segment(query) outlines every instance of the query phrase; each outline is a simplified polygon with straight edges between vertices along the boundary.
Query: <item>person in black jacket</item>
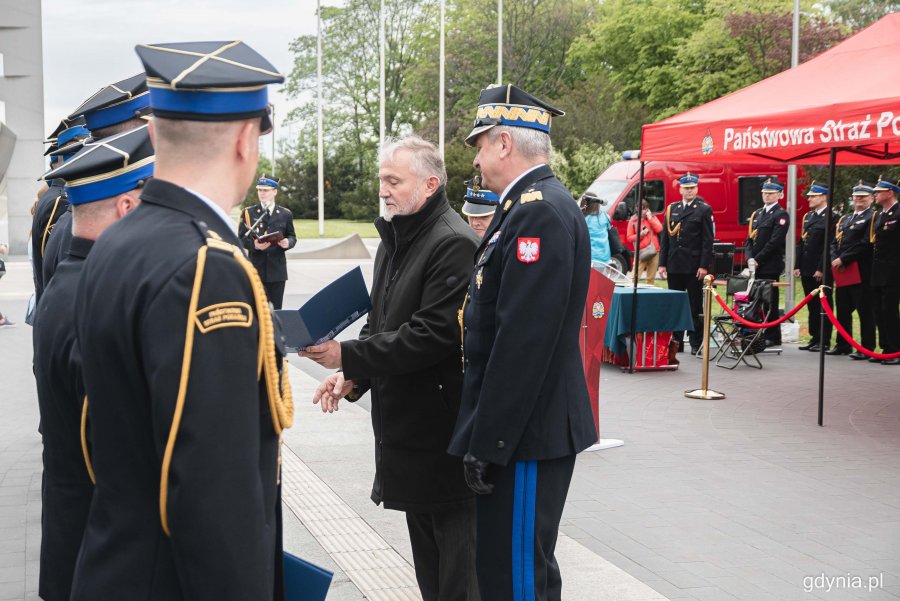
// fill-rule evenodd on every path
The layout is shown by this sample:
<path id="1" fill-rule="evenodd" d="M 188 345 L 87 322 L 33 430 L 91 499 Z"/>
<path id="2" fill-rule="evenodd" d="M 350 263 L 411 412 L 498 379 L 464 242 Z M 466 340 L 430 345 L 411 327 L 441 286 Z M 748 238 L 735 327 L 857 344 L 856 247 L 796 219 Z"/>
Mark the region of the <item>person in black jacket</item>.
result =
<path id="1" fill-rule="evenodd" d="M 237 41 L 141 45 L 135 48 L 146 70 L 154 116 L 150 124 L 156 156 L 154 176 L 143 188 L 140 206 L 100 235 L 86 261 L 75 301 L 75 320 L 90 421 L 91 457 L 96 483 L 82 546 L 77 560 L 71 600 L 125 599 L 245 601 L 283 599 L 283 564 L 279 461 L 281 432 L 292 424 L 293 407 L 269 308 L 259 276 L 244 254 L 227 212 L 240 204 L 257 171 L 259 135 L 271 130 L 266 84 L 284 81 L 271 64 L 245 44 Z"/>
<path id="2" fill-rule="evenodd" d="M 829 192 L 827 185 L 817 183 L 813 181 L 807 193 L 809 210 L 804 217 L 802 224 L 801 239 L 796 245 L 794 277 L 800 278 L 804 293 L 808 294 L 822 284 L 826 284 L 825 292 L 827 300 L 831 303 L 831 289 L 832 281 L 830 268 L 823 272 L 823 247 L 826 243 L 827 221 L 827 196 Z M 832 323 L 826 318 L 820 332 L 822 310 L 819 295 L 814 295 L 807 304 L 809 318 L 808 323 L 810 339 L 807 344 L 799 346 L 799 350 L 819 352 L 822 346 L 829 350 L 831 345 Z M 833 236 L 828 235 L 828 243 L 829 247 Z M 836 223 L 836 216 L 832 214 L 832 223 Z M 830 265 L 830 261 L 826 260 L 826 265 Z"/>
<path id="3" fill-rule="evenodd" d="M 263 174 L 258 180 L 256 188 L 260 203 L 246 208 L 242 213 L 238 234 L 265 287 L 268 298 L 275 309 L 281 309 L 288 275 L 287 270 L 286 251 L 294 247 L 297 242 L 293 222 L 293 215 L 289 209 L 276 204 L 275 200 L 278 192 L 280 179 L 273 176 Z M 281 239 L 268 241 L 258 239 L 269 234 L 275 234 Z"/>
<path id="4" fill-rule="evenodd" d="M 895 178 L 881 177 L 873 189 L 875 200 L 881 210 L 873 216 L 870 231 L 870 238 L 873 243 L 873 260 L 871 281 L 880 345 L 884 354 L 891 354 L 900 351 L 900 206 L 897 196 L 900 191 L 900 185 Z M 879 361 L 887 365 L 900 365 L 900 358 L 894 358 Z M 870 358 L 874 363 L 879 360 Z"/>
<path id="5" fill-rule="evenodd" d="M 861 181 L 853 190 L 853 199 L 854 212 L 843 215 L 838 221 L 835 227 L 835 236 L 831 249 L 831 265 L 833 269 L 840 270 L 846 269 L 854 263 L 858 265 L 861 283 L 837 287 L 835 294 L 838 321 L 849 334 L 853 335 L 852 312 L 857 311 L 860 325 L 860 342 L 865 348 L 876 349 L 875 321 L 870 284 L 872 261 L 872 242 L 870 238 L 871 225 L 874 212 L 872 190 L 872 186 Z M 842 338 L 838 338 L 832 351 L 826 351 L 830 355 L 849 355 L 856 360 L 864 360 L 866 356 L 858 352 L 852 352 L 852 347 Z"/>
<path id="6" fill-rule="evenodd" d="M 703 199 L 697 196 L 699 177 L 691 172 L 679 178 L 682 201 L 670 204 L 665 211 L 665 223 L 660 238 L 659 274 L 666 278 L 670 289 L 687 291 L 693 322 L 693 328 L 689 335 L 691 354 L 697 355 L 703 340 L 702 311 L 702 284 L 713 258 L 714 225 L 712 209 Z M 678 342 L 679 352 L 684 350 L 684 332 L 674 332 L 674 340 Z"/>
<path id="7" fill-rule="evenodd" d="M 326 367 L 344 370 L 325 379 L 313 397 L 326 412 L 337 409 L 339 398 L 355 401 L 371 390 L 376 472 L 370 499 L 386 508 L 405 511 L 418 584 L 424 601 L 469 601 L 479 599 L 475 576 L 475 509 L 472 492 L 466 485 L 461 460 L 446 453 L 459 408 L 462 380 L 459 352 L 461 339 L 457 313 L 463 302 L 477 236 L 448 203 L 445 191 L 446 173 L 442 157 L 434 145 L 414 135 L 389 142 L 379 152 L 380 197 L 384 199 L 386 213 L 374 223 L 382 239 L 375 258 L 371 311 L 358 339 L 312 346 L 300 353 Z"/>
<path id="8" fill-rule="evenodd" d="M 510 84 L 481 91 L 475 124 L 465 142 L 478 148 L 473 166 L 480 171 L 484 187 L 500 193 L 500 205 L 475 254 L 476 261 L 462 313 L 464 382 L 460 414 L 448 451 L 463 458 L 468 485 L 478 494 L 476 563 L 481 597 L 486 601 L 509 601 L 513 599 L 560 600 L 562 583 L 555 552 L 558 529 L 578 453 L 598 441 L 581 361 L 579 340 L 590 272 L 590 239 L 585 219 L 570 193 L 548 167 L 551 151 L 550 122 L 564 113 Z"/>
<path id="9" fill-rule="evenodd" d="M 131 134 L 100 140 L 109 148 L 115 148 L 118 152 L 98 153 L 95 144 L 88 144 L 68 162 L 50 172 L 47 176 L 66 180 L 68 197 L 72 210 L 74 235 L 67 259 L 61 263 L 53 279 L 49 281 L 36 311 L 34 326 L 35 375 L 41 419 L 43 448 L 42 529 L 39 583 L 39 595 L 46 601 L 68 601 L 78 552 L 81 544 L 93 492 L 92 475 L 86 461 L 89 456 L 88 429 L 82 422 L 85 398 L 81 367 L 81 354 L 75 336 L 75 312 L 73 302 L 86 258 L 96 240 L 105 229 L 139 205 L 139 188 L 153 173 L 153 149 L 145 126 Z M 125 168 L 142 161 L 143 167 L 116 175 L 123 167 L 122 155 L 127 156 Z M 81 184 L 90 177 L 96 185 Z"/>
<path id="10" fill-rule="evenodd" d="M 752 213 L 748 225 L 748 237 L 744 248 L 749 268 L 755 271 L 756 278 L 778 282 L 785 268 L 785 248 L 790 216 L 778 203 L 783 197 L 783 184 L 774 178 L 768 178 L 761 187 L 763 207 Z M 764 317 L 765 321 L 773 321 L 779 317 L 779 289 L 772 285 L 768 312 Z M 781 326 L 773 326 L 765 330 L 766 347 L 776 347 L 781 345 Z"/>

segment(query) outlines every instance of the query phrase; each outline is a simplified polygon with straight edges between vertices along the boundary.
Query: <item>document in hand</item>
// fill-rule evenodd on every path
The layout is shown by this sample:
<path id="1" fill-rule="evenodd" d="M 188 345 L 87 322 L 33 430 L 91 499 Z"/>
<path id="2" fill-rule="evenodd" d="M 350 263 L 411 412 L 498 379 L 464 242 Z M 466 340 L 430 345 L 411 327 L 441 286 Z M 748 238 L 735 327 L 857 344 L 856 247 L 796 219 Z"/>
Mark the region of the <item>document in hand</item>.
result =
<path id="1" fill-rule="evenodd" d="M 298 309 L 276 310 L 275 314 L 280 324 L 283 341 L 287 352 L 295 352 L 304 348 L 330 340 L 343 330 L 371 310 L 371 302 L 361 270 L 358 266 L 318 292 Z"/>
<path id="2" fill-rule="evenodd" d="M 262 242 L 266 242 L 270 243 L 275 244 L 285 238 L 284 233 L 280 231 L 273 232 L 260 235 L 255 235 L 258 241 Z"/>
<path id="3" fill-rule="evenodd" d="M 284 584 L 286 601 L 324 601 L 333 578 L 333 573 L 314 564 L 308 562 L 285 551 L 284 556 Z"/>
<path id="4" fill-rule="evenodd" d="M 835 287 L 840 287 L 853 285 L 861 283 L 861 277 L 858 262 L 855 261 L 841 270 L 832 268 L 834 279 L 834 283 Z"/>

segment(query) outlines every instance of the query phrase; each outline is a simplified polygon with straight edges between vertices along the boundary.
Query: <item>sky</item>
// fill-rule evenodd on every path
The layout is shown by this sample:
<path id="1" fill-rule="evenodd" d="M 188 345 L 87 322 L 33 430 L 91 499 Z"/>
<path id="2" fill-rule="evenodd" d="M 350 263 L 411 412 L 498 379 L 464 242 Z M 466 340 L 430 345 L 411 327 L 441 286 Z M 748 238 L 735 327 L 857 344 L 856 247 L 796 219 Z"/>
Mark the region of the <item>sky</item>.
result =
<path id="1" fill-rule="evenodd" d="M 143 68 L 134 51 L 135 44 L 212 40 L 242 40 L 263 55 L 285 76 L 290 72 L 292 59 L 288 44 L 299 35 L 316 33 L 316 0 L 42 0 L 45 131 L 50 133 L 60 120 L 100 88 L 140 72 Z M 295 104 L 278 91 L 279 86 L 270 86 L 270 100 L 275 106 L 277 136 L 281 138 L 292 132 L 282 125 L 283 118 Z M 324 0 L 325 5 L 340 4 L 340 0 Z M 260 141 L 266 147 L 268 135 Z"/>

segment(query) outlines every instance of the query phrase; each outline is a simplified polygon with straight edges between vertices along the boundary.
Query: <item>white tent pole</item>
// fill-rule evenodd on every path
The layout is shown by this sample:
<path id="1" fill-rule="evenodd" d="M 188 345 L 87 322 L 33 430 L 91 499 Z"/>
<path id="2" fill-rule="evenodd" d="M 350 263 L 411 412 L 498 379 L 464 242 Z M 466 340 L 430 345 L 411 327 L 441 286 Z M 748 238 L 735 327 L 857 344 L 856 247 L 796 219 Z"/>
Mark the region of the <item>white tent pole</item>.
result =
<path id="1" fill-rule="evenodd" d="M 386 119 L 385 104 L 385 75 L 386 63 L 385 48 L 386 44 L 385 9 L 385 5 L 384 0 L 381 0 L 380 4 L 379 21 L 379 47 L 380 59 L 379 82 L 379 109 L 380 113 L 379 136 L 379 149 L 383 146 L 385 138 Z M 379 196 L 379 215 L 383 216 L 385 212 L 384 200 Z"/>
<path id="2" fill-rule="evenodd" d="M 446 0 L 441 0 L 440 7 L 440 47 L 439 70 L 439 150 L 442 158 L 444 155 L 444 144 L 445 140 L 444 136 L 445 118 L 445 79 L 445 8 Z"/>
<path id="3" fill-rule="evenodd" d="M 797 223 L 797 165 L 788 165 L 787 182 L 788 191 L 787 204 L 787 210 L 790 217 L 786 250 L 786 269 L 788 284 L 785 301 L 785 310 L 788 311 L 794 307 L 795 289 L 796 282 L 793 273 L 795 254 Z M 791 68 L 797 67 L 799 60 L 799 33 L 800 15 L 799 0 L 794 0 L 791 55 Z"/>
<path id="4" fill-rule="evenodd" d="M 317 92 L 318 96 L 317 109 L 317 133 L 318 151 L 317 155 L 318 167 L 318 186 L 317 190 L 318 198 L 318 206 L 319 236 L 324 236 L 324 158 L 323 123 L 323 97 L 322 74 L 322 47 L 321 42 L 322 38 L 321 25 L 321 0 L 317 0 Z"/>
<path id="5" fill-rule="evenodd" d="M 502 71 L 503 63 L 502 59 L 503 45 L 503 26 L 502 22 L 503 8 L 503 0 L 498 0 L 498 43 L 497 66 L 497 85 L 502 85 L 503 77 Z"/>

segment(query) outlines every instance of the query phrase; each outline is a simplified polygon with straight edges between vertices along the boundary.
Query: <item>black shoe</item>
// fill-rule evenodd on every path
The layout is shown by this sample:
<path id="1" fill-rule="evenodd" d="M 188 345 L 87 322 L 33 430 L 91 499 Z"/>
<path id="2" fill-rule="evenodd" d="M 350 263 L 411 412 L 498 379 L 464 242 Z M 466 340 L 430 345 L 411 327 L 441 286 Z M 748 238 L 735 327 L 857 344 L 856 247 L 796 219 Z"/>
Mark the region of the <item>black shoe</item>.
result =
<path id="1" fill-rule="evenodd" d="M 691 355 L 698 355 L 700 351 L 700 347 L 694 347 L 692 346 L 690 351 Z"/>
<path id="2" fill-rule="evenodd" d="M 812 345 L 807 349 L 808 351 L 817 353 L 821 351 L 821 347 L 818 345 Z"/>
<path id="3" fill-rule="evenodd" d="M 868 357 L 862 353 L 858 351 L 855 351 L 849 355 L 850 358 L 854 360 L 866 360 Z"/>
<path id="4" fill-rule="evenodd" d="M 833 348 L 825 351 L 825 355 L 848 355 L 851 353 L 850 349 L 841 348 L 837 346 Z"/>
<path id="5" fill-rule="evenodd" d="M 765 342 L 765 347 L 768 348 L 778 347 L 782 346 L 780 341 L 767 340 Z"/>
<path id="6" fill-rule="evenodd" d="M 810 342 L 805 345 L 800 346 L 799 345 L 798 350 L 805 351 L 811 351 L 815 346 L 818 350 L 818 345 L 814 342 Z"/>
<path id="7" fill-rule="evenodd" d="M 880 362 L 884 365 L 900 365 L 900 358 L 894 358 L 892 359 L 887 359 Z"/>
<path id="8" fill-rule="evenodd" d="M 870 362 L 877 363 L 882 363 L 883 361 L 883 360 L 873 357 L 868 357 L 868 361 Z"/>

